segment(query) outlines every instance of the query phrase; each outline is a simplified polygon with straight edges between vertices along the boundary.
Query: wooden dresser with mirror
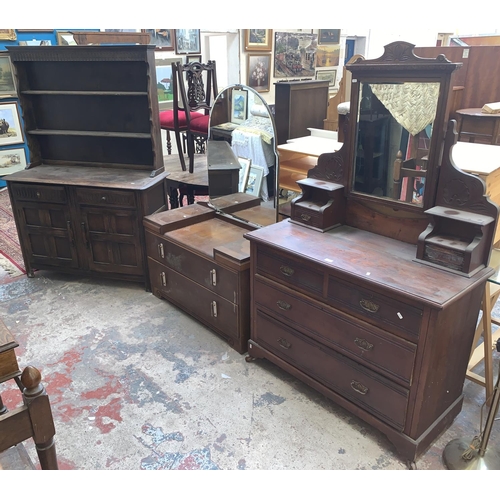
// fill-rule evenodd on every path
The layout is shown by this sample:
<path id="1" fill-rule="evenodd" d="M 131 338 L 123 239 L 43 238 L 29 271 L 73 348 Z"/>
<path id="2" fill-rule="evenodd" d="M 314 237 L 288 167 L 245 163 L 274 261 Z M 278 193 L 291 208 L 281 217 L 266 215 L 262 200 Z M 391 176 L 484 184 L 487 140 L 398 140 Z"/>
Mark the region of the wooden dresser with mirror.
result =
<path id="1" fill-rule="evenodd" d="M 339 151 L 322 154 L 301 185 L 302 195 L 292 201 L 291 218 L 244 235 L 251 242 L 251 330 L 247 361 L 265 357 L 384 433 L 404 459 L 414 461 L 451 422 L 461 410 L 465 375 L 485 282 L 492 272 L 487 266 L 499 208 L 486 198 L 482 181 L 455 168 L 449 156 L 456 139 L 455 124 L 443 122 L 451 73 L 458 67 L 441 56 L 431 60 L 415 57 L 412 44 L 397 42 L 387 45 L 380 59 L 355 61 L 346 68 L 353 73 L 349 125 L 344 144 Z"/>
<path id="2" fill-rule="evenodd" d="M 154 294 L 171 302 L 207 326 L 221 337 L 240 354 L 247 351 L 250 328 L 250 244 L 243 236 L 250 231 L 277 221 L 276 189 L 267 190 L 266 175 L 272 175 L 278 165 L 275 147 L 275 126 L 269 107 L 256 91 L 248 87 L 236 84 L 220 92 L 213 105 L 209 124 L 211 132 L 207 145 L 206 156 L 210 199 L 208 203 L 197 203 L 145 217 L 146 248 L 151 286 Z M 252 179 L 253 185 L 249 188 L 252 165 L 260 176 Z M 235 99 L 243 99 L 244 104 L 236 114 Z M 258 194 L 253 191 L 257 182 L 262 183 Z"/>

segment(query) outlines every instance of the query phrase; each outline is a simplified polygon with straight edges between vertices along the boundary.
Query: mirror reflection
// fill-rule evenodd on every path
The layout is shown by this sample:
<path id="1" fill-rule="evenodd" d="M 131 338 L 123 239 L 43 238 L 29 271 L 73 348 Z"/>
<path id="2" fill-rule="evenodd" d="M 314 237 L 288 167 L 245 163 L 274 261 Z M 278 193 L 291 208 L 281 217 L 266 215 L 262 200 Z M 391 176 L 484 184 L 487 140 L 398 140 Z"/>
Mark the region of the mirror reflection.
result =
<path id="1" fill-rule="evenodd" d="M 234 85 L 224 89 L 216 98 L 210 114 L 208 156 L 209 195 L 211 205 L 221 211 L 229 212 L 230 202 L 227 197 L 239 193 L 245 193 L 245 200 L 254 197 L 259 209 L 259 215 L 246 211 L 235 215 L 258 225 L 276 222 L 277 213 L 275 200 L 278 159 L 276 151 L 274 120 L 269 106 L 256 91 L 249 87 L 241 85 Z M 266 217 L 262 217 L 263 212 L 267 212 Z"/>
<path id="2" fill-rule="evenodd" d="M 424 196 L 428 157 L 432 134 L 432 127 L 436 113 L 439 91 L 439 82 L 364 83 L 360 84 L 354 163 L 355 167 L 352 183 L 352 187 L 354 191 L 378 197 L 384 197 L 401 202 L 422 206 Z"/>

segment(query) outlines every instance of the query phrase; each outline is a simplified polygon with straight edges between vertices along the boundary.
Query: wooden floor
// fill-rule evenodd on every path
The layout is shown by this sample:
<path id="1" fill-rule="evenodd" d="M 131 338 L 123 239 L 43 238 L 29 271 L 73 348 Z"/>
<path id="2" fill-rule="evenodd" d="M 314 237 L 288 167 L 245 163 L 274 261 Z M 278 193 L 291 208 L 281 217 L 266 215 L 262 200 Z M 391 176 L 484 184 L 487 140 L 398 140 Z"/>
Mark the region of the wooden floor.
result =
<path id="1" fill-rule="evenodd" d="M 0 454 L 0 470 L 35 470 L 35 467 L 28 454 L 23 444 L 22 443 L 8 449 Z"/>

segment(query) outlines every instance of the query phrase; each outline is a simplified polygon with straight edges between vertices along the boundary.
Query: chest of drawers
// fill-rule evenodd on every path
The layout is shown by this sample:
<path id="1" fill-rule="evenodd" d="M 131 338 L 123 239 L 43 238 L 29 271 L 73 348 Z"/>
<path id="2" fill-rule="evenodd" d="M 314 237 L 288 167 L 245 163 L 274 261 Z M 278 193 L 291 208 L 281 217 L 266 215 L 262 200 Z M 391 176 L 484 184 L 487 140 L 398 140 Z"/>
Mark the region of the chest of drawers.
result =
<path id="1" fill-rule="evenodd" d="M 146 247 L 150 280 L 153 293 L 158 297 L 168 300 L 207 326 L 220 336 L 232 347 L 241 354 L 247 351 L 250 326 L 249 312 L 250 302 L 249 270 L 250 244 L 242 237 L 250 230 L 244 226 L 220 216 L 214 210 L 196 204 L 183 207 L 143 218 L 146 231 Z"/>
<path id="2" fill-rule="evenodd" d="M 414 460 L 452 421 L 462 407 L 462 389 L 484 283 L 490 271 L 486 269 L 470 279 L 414 262 L 415 246 L 347 226 L 343 226 L 321 233 L 284 221 L 249 233 L 244 237 L 251 242 L 251 331 L 249 345 L 249 359 L 266 358 L 313 387 L 384 433 L 406 460 Z"/>

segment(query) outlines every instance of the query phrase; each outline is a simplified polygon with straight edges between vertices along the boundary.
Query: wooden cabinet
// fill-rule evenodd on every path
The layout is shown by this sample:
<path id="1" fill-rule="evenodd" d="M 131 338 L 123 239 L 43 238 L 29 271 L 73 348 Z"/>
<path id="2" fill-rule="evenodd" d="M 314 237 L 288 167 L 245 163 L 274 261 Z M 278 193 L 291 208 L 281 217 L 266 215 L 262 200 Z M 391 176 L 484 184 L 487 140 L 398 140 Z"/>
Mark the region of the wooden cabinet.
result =
<path id="1" fill-rule="evenodd" d="M 277 134 L 277 144 L 280 145 L 284 144 L 290 139 L 301 137 L 308 135 L 308 128 L 312 128 L 323 129 L 323 122 L 326 117 L 329 91 L 329 85 L 328 81 L 311 80 L 275 82 L 275 122 Z"/>
<path id="2" fill-rule="evenodd" d="M 462 387 L 484 283 L 491 270 L 485 269 L 471 279 L 414 262 L 416 246 L 347 226 L 343 226 L 321 233 L 286 221 L 248 233 L 245 238 L 251 241 L 252 326 L 248 352 L 251 358 L 266 358 L 310 385 L 384 433 L 394 444 L 402 457 L 412 460 L 429 445 L 460 411 L 462 404 Z"/>
<path id="3" fill-rule="evenodd" d="M 161 148 L 156 88 L 150 75 L 154 68 L 154 49 L 148 46 L 14 47 L 9 48 L 15 71 L 31 160 L 27 170 L 8 176 L 7 181 L 27 272 L 32 277 L 35 269 L 46 269 L 91 274 L 103 274 L 107 277 L 144 282 L 149 287 L 144 245 L 143 217 L 167 209 L 165 178 Z"/>
<path id="4" fill-rule="evenodd" d="M 143 222 L 146 228 L 146 246 L 151 286 L 154 294 L 173 303 L 220 335 L 230 346 L 240 353 L 246 352 L 250 329 L 249 310 L 250 305 L 249 266 L 249 243 L 242 237 L 250 230 L 245 225 L 229 219 L 204 206 L 195 204 L 146 217 Z"/>

